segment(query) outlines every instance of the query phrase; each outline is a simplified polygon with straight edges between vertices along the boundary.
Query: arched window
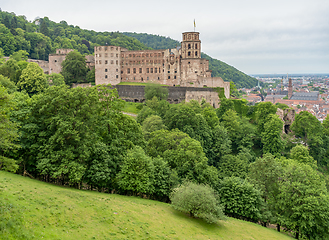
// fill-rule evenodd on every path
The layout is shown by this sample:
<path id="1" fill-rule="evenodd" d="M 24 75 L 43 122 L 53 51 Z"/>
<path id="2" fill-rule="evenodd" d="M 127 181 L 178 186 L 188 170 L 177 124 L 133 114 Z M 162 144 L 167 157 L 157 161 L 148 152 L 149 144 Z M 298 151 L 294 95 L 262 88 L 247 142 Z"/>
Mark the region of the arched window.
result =
<path id="1" fill-rule="evenodd" d="M 195 54 L 196 58 L 198 56 L 198 52 L 196 50 Z"/>
<path id="2" fill-rule="evenodd" d="M 188 55 L 189 56 L 191 56 L 191 52 L 189 50 Z"/>
<path id="3" fill-rule="evenodd" d="M 191 49 L 191 44 L 188 44 L 188 49 Z"/>
<path id="4" fill-rule="evenodd" d="M 195 49 L 198 49 L 198 45 L 196 43 L 195 45 Z"/>

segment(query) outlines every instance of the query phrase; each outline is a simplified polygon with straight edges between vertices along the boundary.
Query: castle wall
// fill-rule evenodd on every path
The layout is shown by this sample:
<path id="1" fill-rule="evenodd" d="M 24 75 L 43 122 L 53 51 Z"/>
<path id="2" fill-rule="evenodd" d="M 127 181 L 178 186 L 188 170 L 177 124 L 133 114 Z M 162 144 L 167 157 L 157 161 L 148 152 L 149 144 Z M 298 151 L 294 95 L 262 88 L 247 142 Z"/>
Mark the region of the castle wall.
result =
<path id="1" fill-rule="evenodd" d="M 217 108 L 219 107 L 219 100 L 218 93 L 211 88 L 206 88 L 184 87 L 180 87 L 162 86 L 168 88 L 168 98 L 167 100 L 171 103 L 179 103 L 183 101 L 190 102 L 188 101 L 195 100 L 201 102 L 202 99 L 204 99 L 213 106 Z M 127 85 L 118 85 L 112 86 L 118 90 L 119 97 L 127 101 L 134 102 L 144 102 L 145 100 L 144 92 L 145 86 Z"/>

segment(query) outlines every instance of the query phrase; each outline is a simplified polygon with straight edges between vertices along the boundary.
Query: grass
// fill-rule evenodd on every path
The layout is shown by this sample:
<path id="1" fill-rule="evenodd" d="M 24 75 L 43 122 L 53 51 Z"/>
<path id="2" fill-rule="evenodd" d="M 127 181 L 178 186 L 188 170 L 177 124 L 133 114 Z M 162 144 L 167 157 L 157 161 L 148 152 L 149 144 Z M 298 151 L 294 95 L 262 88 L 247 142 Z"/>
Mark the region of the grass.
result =
<path id="1" fill-rule="evenodd" d="M 10 173 L 0 171 L 0 239 L 229 239 L 236 240 L 246 239 L 250 240 L 277 239 L 283 240 L 291 238 L 274 230 L 261 227 L 259 225 L 230 218 L 226 221 L 220 221 L 215 224 L 209 224 L 199 219 L 192 218 L 175 210 L 165 203 L 133 197 L 78 190 L 49 184 Z"/>
<path id="2" fill-rule="evenodd" d="M 133 102 L 125 102 L 124 108 L 121 110 L 124 112 L 130 113 L 137 114 L 141 111 L 143 103 Z"/>

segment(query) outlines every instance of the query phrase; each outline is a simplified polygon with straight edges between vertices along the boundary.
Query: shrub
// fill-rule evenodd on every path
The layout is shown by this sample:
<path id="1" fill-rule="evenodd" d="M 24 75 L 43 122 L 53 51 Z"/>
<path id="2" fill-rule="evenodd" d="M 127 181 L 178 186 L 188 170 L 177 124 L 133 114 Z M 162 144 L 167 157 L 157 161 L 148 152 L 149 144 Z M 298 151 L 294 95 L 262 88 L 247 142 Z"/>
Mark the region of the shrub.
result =
<path id="1" fill-rule="evenodd" d="M 170 197 L 174 209 L 187 213 L 188 213 L 193 217 L 197 217 L 203 219 L 209 223 L 214 223 L 220 219 L 224 219 L 222 208 L 219 204 L 219 200 L 214 190 L 210 187 L 206 185 L 191 183 L 193 182 L 185 182 L 185 183 L 174 189 Z"/>

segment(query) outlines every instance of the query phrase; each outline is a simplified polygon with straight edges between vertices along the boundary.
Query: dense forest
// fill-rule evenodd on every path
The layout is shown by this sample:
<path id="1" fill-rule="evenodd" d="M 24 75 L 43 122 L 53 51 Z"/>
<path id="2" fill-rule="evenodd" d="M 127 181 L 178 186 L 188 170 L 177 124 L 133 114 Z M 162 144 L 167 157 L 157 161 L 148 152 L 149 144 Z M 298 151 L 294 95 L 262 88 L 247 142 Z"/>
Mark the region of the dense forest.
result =
<path id="1" fill-rule="evenodd" d="M 9 56 L 20 50 L 24 50 L 28 53 L 28 57 L 33 59 L 48 60 L 48 55 L 55 52 L 57 48 L 65 48 L 74 49 L 85 55 L 93 54 L 95 46 L 104 45 L 115 45 L 123 47 L 129 50 L 160 49 L 173 48 L 180 45 L 179 42 L 171 39 L 154 35 L 130 33 L 108 32 L 99 32 L 81 29 L 77 26 L 69 25 L 65 20 L 58 23 L 51 21 L 48 17 L 38 18 L 31 22 L 27 21 L 26 16 L 17 16 L 13 13 L 0 11 L 0 48 L 2 48 L 4 56 Z M 226 81 L 233 81 L 237 87 L 245 87 L 250 88 L 257 85 L 257 80 L 241 72 L 225 63 L 210 57 L 202 52 L 202 57 L 209 59 L 209 67 L 213 72 L 213 77 L 221 77 Z"/>
<path id="2" fill-rule="evenodd" d="M 219 60 L 212 58 L 208 55 L 204 53 L 201 53 L 201 57 L 209 60 L 209 69 L 212 70 L 212 77 L 221 77 L 225 81 L 233 81 L 238 88 L 249 88 L 253 87 L 257 85 L 257 81 L 255 78 L 251 77 L 231 66 Z M 143 33 L 137 33 L 123 32 L 124 35 L 135 38 L 147 46 L 154 49 L 162 49 L 175 48 L 180 46 L 180 42 L 172 39 L 168 37 L 164 37 L 162 36 Z"/>

